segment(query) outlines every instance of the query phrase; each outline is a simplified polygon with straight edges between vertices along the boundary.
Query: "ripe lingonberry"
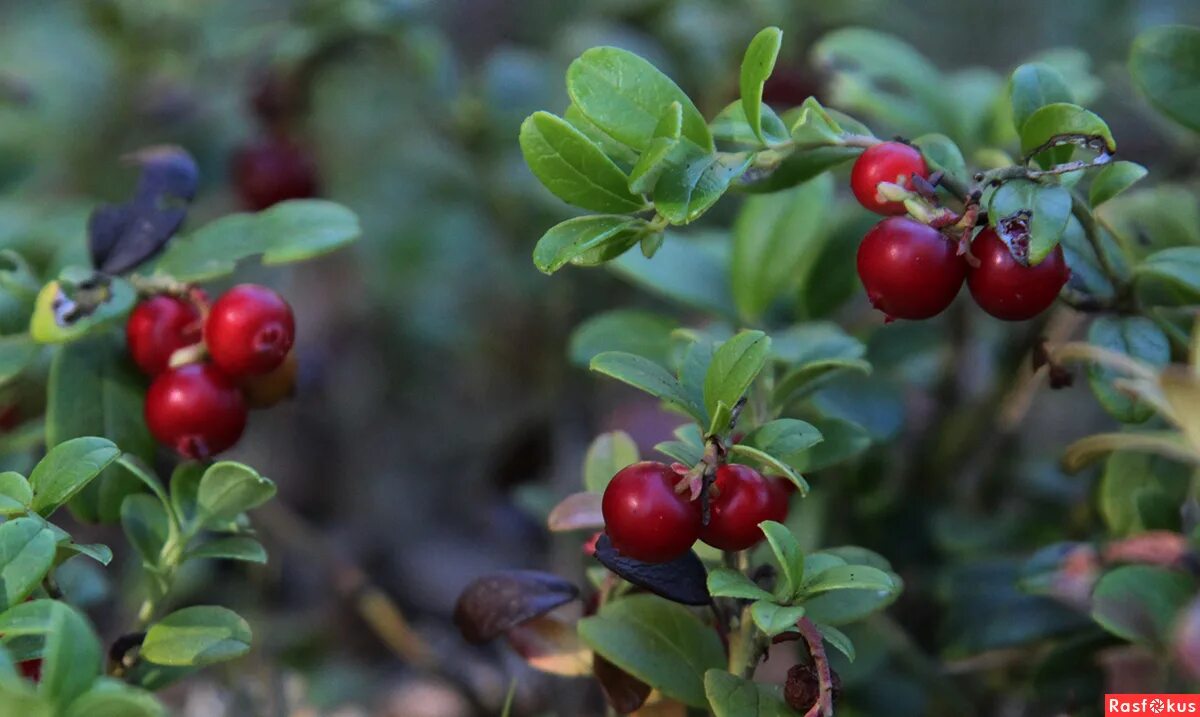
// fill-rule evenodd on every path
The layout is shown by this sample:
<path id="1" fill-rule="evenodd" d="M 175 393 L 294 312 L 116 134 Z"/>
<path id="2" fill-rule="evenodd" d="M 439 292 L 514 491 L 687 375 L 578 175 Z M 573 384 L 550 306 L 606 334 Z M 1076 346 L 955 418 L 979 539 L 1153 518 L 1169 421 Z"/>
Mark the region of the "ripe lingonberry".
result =
<path id="1" fill-rule="evenodd" d="M 212 306 L 204 328 L 205 341 L 213 363 L 227 375 L 236 379 L 268 373 L 281 365 L 286 358 L 294 342 L 295 328 L 292 310 L 284 299 L 269 288 L 251 284 L 243 284 L 234 287 L 221 296 Z"/>
<path id="2" fill-rule="evenodd" d="M 314 197 L 319 192 L 316 166 L 309 154 L 303 147 L 281 136 L 271 136 L 243 146 L 236 152 L 233 162 L 233 180 L 242 203 L 250 210 L 262 210 L 284 200 Z"/>
<path id="3" fill-rule="evenodd" d="M 758 524 L 767 520 L 782 522 L 786 519 L 788 508 L 787 495 L 781 487 L 774 486 L 757 471 L 745 465 L 727 464 L 718 468 L 709 498 L 710 516 L 708 524 L 701 529 L 700 539 L 710 546 L 727 551 L 744 550 L 758 543 L 764 536 Z"/>
<path id="4" fill-rule="evenodd" d="M 970 268 L 967 281 L 972 296 L 982 309 L 996 318 L 1012 321 L 1027 320 L 1039 314 L 1051 305 L 1071 275 L 1061 245 L 1057 247 L 1036 266 L 1025 266 L 1014 257 L 1009 248 L 991 227 L 987 227 L 977 235 L 972 244 L 971 252 L 979 261 L 979 266 Z"/>
<path id="5" fill-rule="evenodd" d="M 233 446 L 240 437 L 245 426 L 247 413 L 242 395 L 234 383 L 216 367 L 210 364 L 189 364 L 163 372 L 152 383 L 147 393 L 144 408 L 146 422 L 151 432 L 158 441 L 173 448 L 182 456 L 193 459 L 206 459 Z"/>
<path id="6" fill-rule="evenodd" d="M 675 488 L 683 478 L 668 466 L 658 462 L 645 461 L 628 466 L 615 475 L 603 494 L 602 509 L 606 532 L 614 548 L 623 555 L 645 562 L 665 562 L 683 555 L 699 537 L 701 518 L 700 501 L 691 501 L 689 492 L 680 493 Z"/>
<path id="7" fill-rule="evenodd" d="M 157 295 L 139 303 L 132 312 L 126 325 L 126 338 L 128 350 L 133 361 L 143 373 L 153 377 L 167 369 L 172 355 L 176 350 L 192 345 L 200 341 L 202 332 L 200 314 L 192 304 L 173 296 Z"/>
<path id="8" fill-rule="evenodd" d="M 244 379 L 241 383 L 241 388 L 248 407 L 252 409 L 261 409 L 273 406 L 291 397 L 294 393 L 299 365 L 294 352 L 290 352 L 280 366 L 265 374 Z"/>
<path id="9" fill-rule="evenodd" d="M 877 187 L 880 182 L 888 182 L 912 189 L 911 176 L 915 174 L 927 179 L 930 173 L 927 165 L 919 150 L 906 144 L 894 141 L 881 143 L 868 148 L 856 159 L 851 172 L 851 188 L 859 203 L 868 210 L 885 215 L 904 215 L 907 210 L 902 202 L 888 201 L 879 195 Z"/>
<path id="10" fill-rule="evenodd" d="M 967 264 L 963 257 L 958 255 L 958 245 L 931 227 L 906 217 L 891 217 L 880 222 L 867 233 L 859 247 L 857 257 L 858 273 L 873 306 L 886 314 L 889 319 L 924 319 L 937 315 L 950 305 L 960 290 L 966 274 Z"/>
<path id="11" fill-rule="evenodd" d="M 19 671 L 22 676 L 34 682 L 40 682 L 41 677 L 43 660 L 40 658 L 21 661 L 17 665 Z"/>

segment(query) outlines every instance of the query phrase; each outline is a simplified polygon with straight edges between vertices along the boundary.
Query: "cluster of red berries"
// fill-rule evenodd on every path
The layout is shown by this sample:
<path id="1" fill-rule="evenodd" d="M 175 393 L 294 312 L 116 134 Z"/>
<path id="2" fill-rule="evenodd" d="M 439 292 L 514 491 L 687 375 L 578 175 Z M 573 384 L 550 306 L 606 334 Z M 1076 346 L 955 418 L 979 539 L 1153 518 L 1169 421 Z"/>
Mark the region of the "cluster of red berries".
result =
<path id="1" fill-rule="evenodd" d="M 670 561 L 686 553 L 697 540 L 725 551 L 745 550 L 764 538 L 759 523 L 768 520 L 783 522 L 787 516 L 792 485 L 782 478 L 766 478 L 746 465 L 726 464 L 719 467 L 707 495 L 709 515 L 705 524 L 701 499 L 693 499 L 686 471 L 659 462 L 645 461 L 628 466 L 617 473 L 604 492 L 602 503 L 605 531 L 614 548 L 622 555 L 645 562 L 658 563 Z"/>
<path id="2" fill-rule="evenodd" d="M 931 173 L 919 150 L 902 142 L 885 142 L 868 148 L 855 162 L 851 176 L 851 189 L 862 206 L 876 213 L 889 216 L 866 233 L 857 253 L 857 270 L 871 303 L 891 319 L 928 319 L 942 312 L 954 301 L 965 279 L 973 299 L 984 311 L 1000 319 L 1014 321 L 1030 319 L 1050 306 L 1071 275 L 1060 246 L 1036 266 L 1027 266 L 1017 260 L 1003 240 L 989 226 L 978 233 L 970 244 L 970 253 L 976 261 L 970 261 L 960 251 L 959 241 L 908 216 L 903 202 L 890 201 L 877 190 L 882 181 L 912 189 L 913 176 L 928 180 Z"/>
<path id="3" fill-rule="evenodd" d="M 189 459 L 206 459 L 233 446 L 244 431 L 248 409 L 273 405 L 291 393 L 297 365 L 291 353 L 295 332 L 293 312 L 287 302 L 270 288 L 245 283 L 231 288 L 209 306 L 204 293 L 196 289 L 185 298 L 161 293 L 137 304 L 126 325 L 127 349 L 138 368 L 153 379 L 144 402 L 145 421 L 156 439 Z M 190 362 L 172 366 L 172 359 L 180 350 Z"/>

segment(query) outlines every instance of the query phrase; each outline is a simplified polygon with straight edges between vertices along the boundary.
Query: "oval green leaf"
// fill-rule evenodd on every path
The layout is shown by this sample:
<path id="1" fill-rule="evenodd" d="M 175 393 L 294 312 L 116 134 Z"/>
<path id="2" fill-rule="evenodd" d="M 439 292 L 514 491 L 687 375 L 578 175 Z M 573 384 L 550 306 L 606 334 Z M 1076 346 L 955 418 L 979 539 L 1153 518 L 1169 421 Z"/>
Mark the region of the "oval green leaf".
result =
<path id="1" fill-rule="evenodd" d="M 521 125 L 519 143 L 527 164 L 532 172 L 549 191 L 565 202 L 592 211 L 610 213 L 632 213 L 645 209 L 646 201 L 628 191 L 629 178 L 600 148 L 581 132 L 564 120 L 547 112 L 537 112 L 527 118 Z"/>
<path id="2" fill-rule="evenodd" d="M 176 611 L 153 625 L 148 631 L 140 652 L 142 658 L 154 664 L 170 666 L 201 666 L 234 659 L 246 654 L 250 648 L 252 632 L 245 620 L 230 610 L 217 606 L 195 606 Z"/>

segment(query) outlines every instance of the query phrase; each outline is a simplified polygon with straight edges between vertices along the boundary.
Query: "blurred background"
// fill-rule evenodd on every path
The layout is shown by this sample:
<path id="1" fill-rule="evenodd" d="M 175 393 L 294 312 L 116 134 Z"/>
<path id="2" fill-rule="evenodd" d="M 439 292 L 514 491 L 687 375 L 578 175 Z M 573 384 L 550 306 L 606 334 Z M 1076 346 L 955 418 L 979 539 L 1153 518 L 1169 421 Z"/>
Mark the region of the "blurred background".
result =
<path id="1" fill-rule="evenodd" d="M 737 70 L 746 41 L 768 23 L 784 29 L 784 53 L 766 99 L 782 109 L 813 95 L 868 122 L 879 136 L 912 132 L 879 108 L 859 107 L 808 59 L 811 45 L 830 30 L 855 24 L 894 33 L 931 59 L 956 102 L 977 107 L 984 137 L 990 104 L 1016 63 L 1050 55 L 1112 127 L 1123 157 L 1147 165 L 1161 182 L 1194 174 L 1200 146 L 1150 112 L 1133 89 L 1124 65 L 1133 36 L 1154 24 L 1200 23 L 1200 4 L 1190 0 L 995 3 L 765 0 L 96 0 L 57 3 L 0 0 L 0 242 L 54 262 L 83 255 L 83 223 L 94 204 L 124 198 L 137 177 L 120 156 L 148 144 L 179 143 L 201 164 L 202 186 L 188 226 L 243 208 L 246 161 L 280 162 L 290 172 L 311 170 L 319 193 L 354 208 L 365 228 L 358 246 L 295 270 L 250 270 L 241 277 L 274 285 L 294 304 L 299 325 L 300 386 L 294 401 L 260 416 L 233 455 L 277 481 L 284 506 L 257 517 L 272 559 L 268 566 L 189 576 L 181 600 L 223 600 L 250 618 L 257 638 L 252 657 L 172 688 L 167 697 L 181 715 L 316 715 L 404 717 L 495 715 L 515 678 L 518 715 L 600 715 L 600 702 L 589 681 L 536 674 L 502 645 L 469 648 L 449 620 L 458 591 L 476 575 L 506 567 L 541 568 L 581 578 L 580 535 L 550 536 L 543 527 L 546 510 L 578 486 L 583 450 L 600 430 L 624 429 L 648 452 L 680 421 L 631 391 L 587 375 L 588 346 L 570 340 L 575 326 L 608 309 L 641 309 L 683 324 L 702 320 L 708 286 L 694 286 L 690 304 L 665 287 L 690 271 L 660 254 L 654 278 L 616 268 L 542 276 L 529 261 L 535 239 L 572 210 L 541 189 L 523 164 L 515 137 L 521 120 L 536 109 L 565 110 L 564 70 L 590 46 L 609 43 L 641 53 L 677 80 L 709 118 L 736 96 Z M 908 590 L 886 618 L 858 630 L 859 660 L 841 667 L 848 715 L 1065 714 L 1055 694 L 1094 694 L 1120 663 L 1073 671 L 1065 687 L 1038 645 L 1084 618 L 1054 602 L 1016 591 L 1019 566 L 1040 545 L 1091 536 L 1097 525 L 1091 477 L 1061 475 L 1056 454 L 1067 441 L 1113 425 L 1085 389 L 1051 392 L 1020 366 L 1033 335 L 1076 336 L 1080 318 L 1056 313 L 1046 325 L 999 325 L 962 301 L 938 322 L 883 326 L 858 289 L 851 257 L 869 222 L 841 188 L 821 249 L 822 300 L 804 305 L 804 319 L 832 319 L 867 342 L 873 377 L 828 386 L 816 400 L 866 426 L 876 443 L 849 466 L 817 473 L 803 510 L 814 544 L 856 542 L 885 554 L 905 578 Z M 79 567 L 65 579 L 105 630 L 133 608 L 117 600 L 123 573 Z M 683 233 L 726 230 L 739 202 L 735 197 Z M 1180 231 L 1200 232 L 1195 194 L 1180 188 Z M 81 528 L 85 534 L 120 545 L 119 529 Z M 403 612 L 402 625 L 376 599 L 382 594 Z M 955 135 L 968 156 L 979 144 Z"/>

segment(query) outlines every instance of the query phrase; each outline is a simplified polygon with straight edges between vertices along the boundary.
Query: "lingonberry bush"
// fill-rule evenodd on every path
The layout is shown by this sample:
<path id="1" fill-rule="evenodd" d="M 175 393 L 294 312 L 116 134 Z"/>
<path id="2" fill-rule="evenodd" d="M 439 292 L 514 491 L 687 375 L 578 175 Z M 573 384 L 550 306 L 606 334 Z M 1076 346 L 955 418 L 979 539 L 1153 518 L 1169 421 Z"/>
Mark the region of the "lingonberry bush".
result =
<path id="1" fill-rule="evenodd" d="M 239 440 L 250 408 L 266 408 L 287 396 L 294 374 L 295 321 L 288 301 L 267 287 L 245 284 L 222 291 L 213 302 L 203 286 L 233 276 L 242 260 L 255 257 L 270 267 L 322 255 L 354 240 L 359 233 L 356 215 L 336 203 L 313 199 L 278 202 L 260 212 L 225 216 L 178 237 L 199 179 L 196 164 L 184 150 L 154 146 L 130 157 L 141 171 L 133 197 L 121 204 L 96 206 L 75 246 L 61 248 L 61 257 L 33 263 L 14 250 L 5 250 L 1 280 L 26 328 L 0 337 L 0 376 L 7 406 L 40 405 L 25 394 L 41 387 L 33 378 L 48 361 L 44 416 L 25 414 L 3 439 L 10 458 L 45 445 L 45 453 L 26 475 L 11 469 L 0 476 L 0 713 L 17 715 L 165 715 L 153 692 L 205 666 L 246 655 L 251 645 L 251 626 L 232 610 L 214 604 L 174 608 L 172 587 L 189 562 L 202 560 L 267 561 L 247 513 L 273 497 L 275 484 L 245 464 L 215 458 Z M 104 544 L 81 544 L 54 521 L 68 511 L 81 521 L 119 523 L 141 568 L 139 610 L 125 631 L 104 645 L 85 614 L 65 599 L 55 571 L 72 557 L 109 564 L 114 551 Z M 153 471 L 158 445 L 175 457 L 167 481 Z"/>
<path id="2" fill-rule="evenodd" d="M 685 324 L 622 309 L 591 319 L 577 331 L 572 348 L 596 373 L 642 390 L 687 421 L 649 458 L 620 430 L 596 437 L 582 470 L 582 492 L 565 497 L 549 515 L 550 530 L 577 532 L 589 563 L 587 587 L 538 571 L 488 574 L 466 589 L 455 616 L 465 637 L 480 643 L 504 636 L 533 666 L 563 675 L 593 674 L 615 712 L 632 713 L 652 699 L 726 716 L 835 714 L 841 687 L 834 661 L 856 659 L 854 634 L 893 633 L 875 615 L 899 597 L 905 587 L 884 554 L 853 546 L 812 546 L 810 524 L 839 518 L 804 476 L 844 474 L 877 438 L 864 342 L 832 323 L 807 321 L 849 263 L 883 324 L 930 319 L 967 300 L 998 321 L 1038 321 L 1056 301 L 1090 320 L 1086 342 L 1063 341 L 1064 332 L 1046 326 L 1026 368 L 1065 388 L 1080 365 L 1097 400 L 1122 427 L 1060 448 L 1067 472 L 1105 462 L 1099 489 L 1107 533 L 1037 551 L 1003 588 L 1058 601 L 1034 616 L 1013 610 L 1014 631 L 1057 638 L 1043 662 L 1045 681 L 1123 640 L 1150 649 L 1170 665 L 1164 685 L 1181 691 L 1200 677 L 1200 603 L 1196 573 L 1197 505 L 1191 475 L 1200 461 L 1200 335 L 1192 329 L 1200 293 L 1200 253 L 1186 213 L 1179 215 L 1170 188 L 1121 196 L 1149 173 L 1136 162 L 1117 158 L 1117 140 L 1103 118 L 1086 108 L 1095 81 L 1068 58 L 1049 55 L 1016 67 L 1009 80 L 963 98 L 917 51 L 890 37 L 862 29 L 838 30 L 816 43 L 813 59 L 831 73 L 828 108 L 810 97 L 780 114 L 762 100 L 784 40 L 778 28 L 757 33 L 742 58 L 738 99 L 709 119 L 670 78 L 635 53 L 612 47 L 592 48 L 572 62 L 565 77 L 570 103 L 560 115 L 537 111 L 521 125 L 519 141 L 528 168 L 554 197 L 588 212 L 554 225 L 537 241 L 532 260 L 542 272 L 608 264 L 631 281 L 690 310 Z M 1169 119 L 1200 132 L 1199 29 L 1168 27 L 1148 31 L 1134 45 L 1128 69 L 1140 92 Z M 825 241 L 841 181 L 865 211 L 885 216 L 848 250 Z M 784 685 L 753 680 L 757 668 L 775 644 L 801 644 Z M 853 115 L 861 113 L 909 134 L 881 138 Z M 1091 704 L 1099 695 L 1073 684 L 1061 693 L 1068 704 Z M 963 604 L 967 619 L 988 602 L 985 584 Z M 748 195 L 733 215 L 714 210 L 733 194 Z M 834 384 L 854 400 L 839 402 L 821 392 Z M 1005 408 L 1023 402 L 1004 393 L 996 398 Z M 714 212 L 707 229 L 684 229 Z M 732 220 L 731 237 L 711 230 Z M 992 430 L 968 423 L 956 430 Z"/>

